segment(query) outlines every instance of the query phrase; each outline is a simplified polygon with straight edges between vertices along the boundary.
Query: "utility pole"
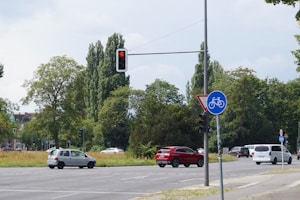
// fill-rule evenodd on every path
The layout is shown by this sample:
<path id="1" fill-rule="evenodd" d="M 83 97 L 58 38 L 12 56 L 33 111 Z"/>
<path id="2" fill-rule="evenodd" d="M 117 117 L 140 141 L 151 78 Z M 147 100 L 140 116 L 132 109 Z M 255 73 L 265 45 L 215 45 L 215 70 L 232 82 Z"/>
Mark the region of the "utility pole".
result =
<path id="1" fill-rule="evenodd" d="M 207 84 L 208 84 L 207 72 L 208 64 L 207 57 L 208 52 L 207 47 L 207 0 L 204 0 L 204 94 L 205 96 L 208 92 L 208 88 Z M 209 186 L 209 168 L 208 161 L 209 163 L 208 156 L 208 126 L 206 125 L 204 133 L 204 161 L 205 175 L 205 179 L 204 186 Z"/>

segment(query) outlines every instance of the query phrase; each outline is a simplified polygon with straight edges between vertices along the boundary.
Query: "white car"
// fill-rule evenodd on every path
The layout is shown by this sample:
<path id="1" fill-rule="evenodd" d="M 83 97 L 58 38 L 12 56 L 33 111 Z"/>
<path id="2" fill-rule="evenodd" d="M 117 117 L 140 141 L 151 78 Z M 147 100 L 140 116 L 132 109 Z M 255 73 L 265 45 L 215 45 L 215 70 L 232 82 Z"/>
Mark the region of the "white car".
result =
<path id="1" fill-rule="evenodd" d="M 262 144 L 260 145 L 256 145 L 254 151 L 253 157 L 253 161 L 255 161 L 257 165 L 260 165 L 262 163 L 268 163 L 277 164 L 277 162 L 282 162 L 282 153 L 283 155 L 283 162 L 288 162 L 286 163 L 291 164 L 292 162 L 292 156 L 291 154 L 285 146 L 281 146 L 280 144 Z"/>
<path id="2" fill-rule="evenodd" d="M 245 145 L 243 146 L 248 147 L 249 151 L 249 156 L 252 157 L 253 157 L 254 151 L 254 149 L 256 145 L 252 144 L 248 144 L 250 145 Z"/>
<path id="3" fill-rule="evenodd" d="M 83 152 L 75 149 L 54 149 L 49 152 L 48 157 L 47 163 L 49 168 L 52 169 L 56 167 L 59 169 L 63 169 L 66 166 L 76 166 L 80 168 L 86 167 L 89 168 L 93 168 L 96 164 L 96 160 L 90 156 L 89 156 Z"/>
<path id="4" fill-rule="evenodd" d="M 116 147 L 112 147 L 108 148 L 99 152 L 103 153 L 124 153 L 124 150 Z"/>

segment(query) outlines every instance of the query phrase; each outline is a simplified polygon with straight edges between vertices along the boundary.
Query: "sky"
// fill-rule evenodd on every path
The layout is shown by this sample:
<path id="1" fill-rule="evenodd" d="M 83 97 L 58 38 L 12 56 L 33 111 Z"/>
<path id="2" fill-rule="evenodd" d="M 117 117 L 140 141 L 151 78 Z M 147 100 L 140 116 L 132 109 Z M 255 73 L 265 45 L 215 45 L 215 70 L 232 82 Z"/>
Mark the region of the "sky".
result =
<path id="1" fill-rule="evenodd" d="M 48 63 L 52 57 L 65 55 L 74 59 L 77 63 L 86 66 L 86 59 L 89 45 L 100 40 L 105 48 L 107 39 L 115 33 L 121 34 L 125 40 L 125 46 L 129 54 L 184 51 L 199 51 L 201 44 L 204 40 L 204 0 L 154 0 L 150 1 L 142 0 L 42 0 L 0 0 L 0 61 L 4 66 L 4 75 L 0 80 L 0 97 L 20 105 L 20 112 L 33 112 L 37 107 L 32 103 L 28 105 L 22 105 L 20 100 L 26 96 L 27 90 L 21 86 L 27 80 L 31 80 L 40 65 Z M 225 70 L 234 70 L 240 67 L 253 69 L 259 79 L 276 78 L 283 82 L 291 81 L 300 76 L 296 72 L 295 58 L 290 52 L 300 48 L 294 36 L 299 33 L 300 28 L 294 17 L 300 6 L 298 2 L 295 7 L 283 5 L 266 4 L 264 0 L 207 0 L 207 35 L 208 51 L 211 61 L 218 61 Z M 190 81 L 195 71 L 195 66 L 198 62 L 198 53 L 189 54 L 155 55 L 129 55 L 126 75 L 130 75 L 130 87 L 143 90 L 158 78 L 176 86 L 181 94 L 185 95 L 186 83 Z"/>

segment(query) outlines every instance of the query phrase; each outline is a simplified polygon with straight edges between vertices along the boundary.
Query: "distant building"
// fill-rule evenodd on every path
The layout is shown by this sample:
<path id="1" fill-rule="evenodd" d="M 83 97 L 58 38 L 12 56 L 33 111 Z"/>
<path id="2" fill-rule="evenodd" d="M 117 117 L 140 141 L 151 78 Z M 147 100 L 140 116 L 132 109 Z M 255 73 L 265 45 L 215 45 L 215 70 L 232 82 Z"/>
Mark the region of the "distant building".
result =
<path id="1" fill-rule="evenodd" d="M 17 113 L 14 113 L 14 114 L 10 116 L 10 119 L 15 122 L 18 126 L 18 127 L 12 130 L 13 132 L 13 136 L 14 137 L 5 139 L 1 144 L 1 149 L 4 150 L 20 150 L 24 149 L 24 145 L 18 140 L 19 134 L 24 127 L 24 124 L 30 121 L 34 113 L 21 112 Z"/>

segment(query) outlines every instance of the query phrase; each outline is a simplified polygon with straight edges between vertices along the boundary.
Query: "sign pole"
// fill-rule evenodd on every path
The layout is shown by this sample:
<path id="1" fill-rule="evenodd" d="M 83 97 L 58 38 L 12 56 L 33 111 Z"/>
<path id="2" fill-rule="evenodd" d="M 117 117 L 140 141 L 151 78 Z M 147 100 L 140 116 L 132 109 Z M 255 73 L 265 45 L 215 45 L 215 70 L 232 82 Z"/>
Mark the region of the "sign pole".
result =
<path id="1" fill-rule="evenodd" d="M 222 91 L 216 90 L 215 90 L 208 95 L 207 100 L 207 108 L 210 113 L 216 116 L 217 132 L 218 154 L 220 177 L 220 188 L 221 200 L 224 200 L 223 184 L 222 161 L 222 149 L 220 133 L 220 125 L 219 114 L 223 113 L 224 109 L 225 110 L 227 103 L 227 99 L 225 95 Z"/>
<path id="2" fill-rule="evenodd" d="M 283 155 L 283 131 L 281 128 L 279 132 L 280 136 L 281 148 L 281 156 L 282 170 L 283 168 L 284 161 L 283 158 L 284 160 Z"/>
<path id="3" fill-rule="evenodd" d="M 216 115 L 217 132 L 218 151 L 219 170 L 220 178 L 220 189 L 221 199 L 224 200 L 224 196 L 223 181 L 223 175 L 222 171 L 223 173 L 222 166 L 222 145 L 220 135 L 220 124 L 219 115 Z"/>

